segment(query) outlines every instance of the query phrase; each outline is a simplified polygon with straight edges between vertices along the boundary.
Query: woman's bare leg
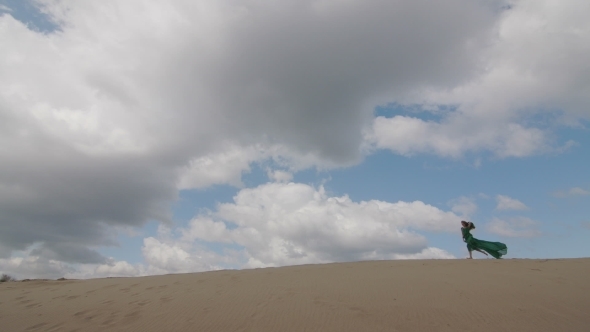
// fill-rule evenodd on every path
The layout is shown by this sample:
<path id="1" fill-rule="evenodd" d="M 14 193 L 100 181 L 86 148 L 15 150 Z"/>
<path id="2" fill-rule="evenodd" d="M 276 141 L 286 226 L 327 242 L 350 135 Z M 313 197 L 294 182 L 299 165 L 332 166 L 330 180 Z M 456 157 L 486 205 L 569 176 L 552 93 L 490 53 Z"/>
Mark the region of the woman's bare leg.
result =
<path id="1" fill-rule="evenodd" d="M 469 257 L 466 259 L 472 259 L 473 257 L 472 256 L 472 252 L 473 251 L 469 250 Z"/>
<path id="2" fill-rule="evenodd" d="M 489 255 L 487 253 L 483 251 L 478 249 L 473 249 L 475 250 L 482 253 L 487 256 Z"/>

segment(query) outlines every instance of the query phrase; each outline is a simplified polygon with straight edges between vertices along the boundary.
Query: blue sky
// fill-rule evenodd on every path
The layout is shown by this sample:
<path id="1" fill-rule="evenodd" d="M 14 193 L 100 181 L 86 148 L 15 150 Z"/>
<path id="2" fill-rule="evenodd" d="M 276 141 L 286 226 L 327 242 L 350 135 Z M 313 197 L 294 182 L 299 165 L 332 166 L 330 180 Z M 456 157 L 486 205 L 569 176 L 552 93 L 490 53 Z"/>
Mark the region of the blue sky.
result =
<path id="1" fill-rule="evenodd" d="M 34 2 L 25 0 L 2 0 L 0 3 L 3 7 L 0 9 L 2 13 L 8 13 L 16 19 L 28 25 L 31 29 L 44 32 L 52 32 L 59 28 L 58 24 L 53 23 L 49 17 L 43 13 L 41 8 L 37 6 Z"/>
<path id="2" fill-rule="evenodd" d="M 462 218 L 476 223 L 475 237 L 508 244 L 508 258 L 561 258 L 590 256 L 590 203 L 590 101 L 586 93 L 590 34 L 572 34 L 571 25 L 582 31 L 589 25 L 575 13 L 590 9 L 587 4 L 523 0 L 492 8 L 485 2 L 451 1 L 447 6 L 417 2 L 406 8 L 378 1 L 365 6 L 352 0 L 349 8 L 338 2 L 288 1 L 278 7 L 246 1 L 240 9 L 205 0 L 196 7 L 189 1 L 73 3 L 58 1 L 41 6 L 38 2 L 0 0 L 0 37 L 8 47 L 0 61 L 1 72 L 0 116 L 8 123 L 0 147 L 5 166 L 0 169 L 0 217 L 6 236 L 0 238 L 0 270 L 22 277 L 78 277 L 125 276 L 370 259 L 465 258 L 468 254 L 459 231 Z M 562 7 L 562 17 L 548 10 L 550 4 Z M 353 25 L 342 19 L 355 12 Z"/>

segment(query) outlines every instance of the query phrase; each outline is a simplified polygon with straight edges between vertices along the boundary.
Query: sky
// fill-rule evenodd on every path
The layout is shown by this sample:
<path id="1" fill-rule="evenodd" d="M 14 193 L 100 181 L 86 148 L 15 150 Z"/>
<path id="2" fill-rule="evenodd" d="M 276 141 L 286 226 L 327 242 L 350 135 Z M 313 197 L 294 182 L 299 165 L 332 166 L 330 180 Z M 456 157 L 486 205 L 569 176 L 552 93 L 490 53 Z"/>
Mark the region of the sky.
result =
<path id="1" fill-rule="evenodd" d="M 590 70 L 590 2 L 583 0 L 410 0 L 155 0 L 0 0 L 0 272 L 19 278 L 87 278 L 149 275 L 350 261 L 396 259 L 462 259 L 469 256 L 460 233 L 460 220 L 473 221 L 475 238 L 506 243 L 509 258 L 569 258 L 590 256 Z"/>

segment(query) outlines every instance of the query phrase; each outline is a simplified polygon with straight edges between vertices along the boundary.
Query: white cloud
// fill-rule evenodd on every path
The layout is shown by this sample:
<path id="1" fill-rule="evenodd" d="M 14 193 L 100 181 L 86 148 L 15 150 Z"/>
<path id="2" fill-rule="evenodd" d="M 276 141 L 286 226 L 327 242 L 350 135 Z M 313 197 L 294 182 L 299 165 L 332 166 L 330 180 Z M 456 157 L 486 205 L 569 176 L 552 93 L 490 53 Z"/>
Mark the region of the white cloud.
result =
<path id="1" fill-rule="evenodd" d="M 538 223 L 530 218 L 520 217 L 504 220 L 495 218 L 485 226 L 489 232 L 503 236 L 510 237 L 524 237 L 522 238 L 536 237 L 541 235 L 541 233 L 538 229 Z"/>
<path id="2" fill-rule="evenodd" d="M 395 101 L 421 105 L 440 119 L 428 121 L 415 117 L 399 115 L 391 118 L 377 117 L 367 138 L 377 147 L 387 149 L 403 155 L 422 153 L 433 153 L 440 156 L 455 158 L 469 152 L 490 151 L 498 157 L 522 157 L 552 151 L 561 151 L 573 146 L 574 142 L 561 143 L 553 139 L 552 131 L 558 126 L 581 126 L 579 119 L 589 119 L 590 96 L 587 92 L 590 87 L 586 74 L 590 67 L 586 59 L 590 58 L 590 23 L 584 13 L 590 12 L 590 3 L 586 1 L 534 0 L 509 1 L 511 8 L 502 13 L 487 47 L 480 55 L 481 67 L 471 78 L 452 86 L 425 88 L 406 95 Z M 454 111 L 440 111 L 437 105 L 454 106 Z M 552 120 L 542 121 L 548 114 Z"/>
<path id="3" fill-rule="evenodd" d="M 451 254 L 444 250 L 438 248 L 432 247 L 428 247 L 420 252 L 413 254 L 394 254 L 391 259 L 450 259 L 457 258 Z"/>
<path id="4" fill-rule="evenodd" d="M 379 116 L 374 121 L 372 131 L 366 138 L 378 148 L 391 150 L 399 154 L 409 156 L 419 153 L 425 153 L 434 154 L 445 157 L 457 158 L 468 152 L 473 152 L 483 150 L 489 150 L 501 157 L 521 157 L 531 155 L 544 149 L 547 145 L 545 135 L 541 130 L 534 128 L 526 128 L 518 124 L 511 123 L 501 127 L 474 127 L 473 123 L 462 119 L 449 123 L 444 123 L 424 121 L 420 119 L 406 116 L 396 116 L 392 118 L 387 118 Z"/>
<path id="5" fill-rule="evenodd" d="M 463 196 L 460 197 L 449 202 L 452 211 L 461 215 L 462 217 L 467 218 L 477 211 L 477 206 L 473 200 L 473 199 Z"/>
<path id="6" fill-rule="evenodd" d="M 0 12 L 12 12 L 12 9 L 9 7 L 3 4 L 0 4 Z"/>
<path id="7" fill-rule="evenodd" d="M 76 270 L 65 263 L 58 261 L 45 259 L 35 256 L 26 254 L 22 256 L 7 258 L 9 259 L 0 258 L 0 271 L 20 280 L 27 278 L 40 278 L 55 279 L 63 277 L 68 273 L 74 272 Z"/>
<path id="8" fill-rule="evenodd" d="M 214 152 L 190 161 L 189 165 L 181 168 L 177 186 L 181 190 L 185 189 L 206 188 L 215 184 L 227 184 L 242 188 L 242 174 L 250 172 L 251 163 L 268 163 L 272 166 L 267 167 L 267 175 L 272 180 L 280 182 L 287 182 L 291 180 L 294 172 L 315 166 L 320 169 L 332 168 L 338 165 L 322 159 L 318 156 L 313 154 L 301 154 L 280 145 L 258 144 L 250 146 L 241 146 L 233 144 L 219 148 L 218 152 Z M 287 168 L 287 170 L 276 170 L 272 167 Z"/>
<path id="9" fill-rule="evenodd" d="M 293 175 L 292 173 L 280 170 L 273 170 L 269 169 L 267 172 L 268 177 L 272 180 L 278 182 L 289 182 L 293 179 Z"/>
<path id="10" fill-rule="evenodd" d="M 504 195 L 497 195 L 496 198 L 497 203 L 496 210 L 525 210 L 529 209 L 525 204 L 518 200 Z"/>
<path id="11" fill-rule="evenodd" d="M 381 201 L 353 202 L 347 196 L 333 197 L 327 195 L 322 187 L 317 188 L 297 183 L 270 183 L 251 189 L 243 189 L 234 197 L 234 203 L 221 204 L 213 215 L 201 215 L 192 220 L 189 227 L 183 233 L 183 242 L 196 240 L 208 242 L 231 243 L 242 247 L 248 261 L 244 266 L 253 267 L 370 259 L 388 259 L 417 255 L 428 249 L 426 239 L 414 231 L 455 231 L 459 217 L 450 212 L 445 212 L 419 201 L 390 203 Z M 424 255 L 446 257 L 450 255 L 434 249 L 425 251 Z"/>
<path id="12" fill-rule="evenodd" d="M 579 187 L 574 187 L 567 190 L 560 190 L 553 193 L 553 196 L 561 198 L 567 197 L 578 196 L 583 196 L 590 195 L 590 192 Z"/>
<path id="13" fill-rule="evenodd" d="M 569 194 L 573 196 L 581 196 L 590 195 L 590 192 L 581 188 L 577 187 L 573 188 L 572 187 L 569 191 Z"/>
<path id="14" fill-rule="evenodd" d="M 117 277 L 133 277 L 146 275 L 144 266 L 140 264 L 133 265 L 125 261 L 116 261 L 112 260 L 109 264 L 102 264 L 98 265 L 94 264 L 87 264 L 76 266 L 75 271 L 64 273 L 63 276 L 68 279 L 81 279 L 94 278 Z"/>
<path id="15" fill-rule="evenodd" d="M 89 278 L 112 277 L 124 277 L 146 275 L 146 268 L 141 264 L 132 265 L 124 261 L 120 261 L 110 258 L 103 264 L 74 264 L 68 263 L 58 260 L 48 259 L 37 254 L 36 253 L 40 245 L 36 245 L 26 251 L 18 252 L 12 257 L 4 259 L 0 257 L 0 271 L 10 275 L 20 280 L 25 279 L 35 279 L 39 278 L 56 279 L 64 277 L 70 279 Z"/>
<path id="16" fill-rule="evenodd" d="M 490 196 L 484 193 L 479 193 L 478 196 L 479 198 L 484 199 L 489 199 L 490 197 Z"/>
<path id="17" fill-rule="evenodd" d="M 195 272 L 221 269 L 228 263 L 237 263 L 232 256 L 228 256 L 220 255 L 214 252 L 201 248 L 195 248 L 190 244 L 172 241 L 165 241 L 151 237 L 144 239 L 144 245 L 142 248 L 144 259 L 147 265 L 146 269 L 149 274 L 179 273 L 186 272 Z"/>
<path id="18" fill-rule="evenodd" d="M 215 184 L 229 184 L 238 187 L 242 186 L 241 178 L 243 173 L 249 171 L 252 162 L 260 159 L 263 152 L 259 149 L 252 147 L 244 149 L 237 147 L 232 147 L 226 151 L 193 159 L 188 166 L 184 167 L 179 178 L 178 189 L 184 189 L 205 188 Z"/>

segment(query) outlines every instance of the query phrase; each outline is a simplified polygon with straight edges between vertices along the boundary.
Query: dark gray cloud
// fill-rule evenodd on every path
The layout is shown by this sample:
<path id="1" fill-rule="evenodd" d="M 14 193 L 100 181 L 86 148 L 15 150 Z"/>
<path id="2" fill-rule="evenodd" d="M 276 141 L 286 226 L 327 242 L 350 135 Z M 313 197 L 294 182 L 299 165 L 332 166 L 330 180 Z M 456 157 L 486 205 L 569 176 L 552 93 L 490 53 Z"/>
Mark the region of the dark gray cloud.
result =
<path id="1" fill-rule="evenodd" d="M 429 1 L 363 1 L 335 2 L 287 1 L 278 6 L 269 4 L 244 6 L 220 37 L 216 51 L 201 57 L 203 44 L 198 39 L 189 40 L 178 64 L 183 70 L 178 79 L 178 100 L 183 100 L 190 113 L 203 106 L 218 115 L 219 129 L 238 138 L 257 142 L 264 136 L 305 153 L 312 152 L 340 163 L 358 160 L 363 126 L 369 124 L 375 103 L 388 101 L 418 87 L 437 86 L 453 86 L 477 70 L 477 51 L 485 45 L 494 16 L 492 12 L 474 2 L 452 1 L 442 3 Z"/>
<path id="2" fill-rule="evenodd" d="M 105 156 L 89 156 L 72 149 L 67 143 L 55 139 L 40 130 L 30 123 L 20 122 L 13 118 L 9 130 L 0 133 L 5 148 L 0 151 L 0 227 L 0 244 L 13 250 L 23 250 L 36 243 L 41 243 L 34 255 L 70 262 L 96 263 L 105 261 L 98 253 L 86 248 L 114 244 L 109 226 L 141 226 L 148 220 L 168 221 L 170 213 L 168 205 L 176 196 L 174 184 L 174 172 L 145 157 L 137 157 L 125 155 Z M 26 139 L 20 133 L 27 131 Z M 8 255 L 9 251 L 3 250 L 4 256 Z"/>

